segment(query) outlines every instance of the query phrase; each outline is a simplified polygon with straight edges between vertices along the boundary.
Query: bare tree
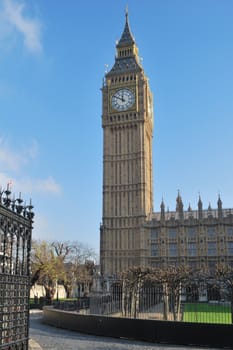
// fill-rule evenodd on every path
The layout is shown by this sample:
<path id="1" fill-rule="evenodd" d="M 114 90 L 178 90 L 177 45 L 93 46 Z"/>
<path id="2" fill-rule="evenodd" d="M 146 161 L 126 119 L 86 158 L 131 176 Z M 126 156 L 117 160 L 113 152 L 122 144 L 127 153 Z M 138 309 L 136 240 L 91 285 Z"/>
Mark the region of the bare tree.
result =
<path id="1" fill-rule="evenodd" d="M 93 250 L 84 244 L 76 242 L 65 242 L 55 241 L 51 243 L 46 241 L 33 241 L 32 246 L 31 269 L 31 285 L 33 285 L 37 282 L 43 285 L 46 291 L 46 295 L 47 299 L 51 300 L 54 298 L 58 282 L 64 285 L 68 298 L 70 297 L 74 284 L 80 281 L 80 283 L 86 283 L 86 285 L 90 286 L 96 256 Z"/>
<path id="2" fill-rule="evenodd" d="M 181 311 L 180 313 L 181 301 L 181 297 L 182 289 L 189 280 L 191 269 L 188 265 L 180 265 L 178 266 L 172 265 L 162 269 L 156 270 L 157 277 L 157 281 L 162 284 L 163 288 L 164 304 L 164 319 L 167 320 L 168 316 L 169 309 L 173 314 L 173 318 L 175 321 L 180 320 Z"/>
<path id="3" fill-rule="evenodd" d="M 177 266 L 173 265 L 169 265 L 169 266 L 157 268 L 150 268 L 149 272 L 146 277 L 149 281 L 157 284 L 157 285 L 162 287 L 163 301 L 163 315 L 165 320 L 169 320 L 168 319 L 169 312 L 171 312 L 174 320 L 180 320 L 181 316 L 181 298 L 182 290 L 190 279 L 191 268 L 185 265 L 181 265 Z"/>
<path id="4" fill-rule="evenodd" d="M 71 293 L 75 279 L 75 276 L 76 268 L 73 262 L 75 254 L 75 248 L 74 244 L 70 242 L 65 242 L 55 241 L 51 244 L 54 249 L 56 256 L 59 257 L 62 262 L 62 269 L 63 271 L 62 276 L 59 276 L 59 280 L 56 281 L 59 282 L 64 286 L 66 293 L 67 298 L 71 298 Z"/>
<path id="5" fill-rule="evenodd" d="M 62 281 L 68 297 L 70 297 L 73 288 L 75 284 L 84 284 L 84 294 L 87 294 L 92 285 L 93 279 L 93 274 L 96 258 L 97 260 L 96 254 L 93 249 L 86 245 L 82 243 L 75 241 L 70 244 L 70 249 L 69 253 L 66 258 L 65 263 L 65 273 L 64 280 Z"/>
<path id="6" fill-rule="evenodd" d="M 31 276 L 31 285 L 38 282 L 44 286 L 46 294 L 46 298 L 49 300 L 53 300 L 57 285 L 57 280 L 62 279 L 64 274 L 63 263 L 63 259 L 55 254 L 53 246 L 49 243 L 45 241 L 32 241 L 31 268 L 32 273 Z"/>
<path id="7" fill-rule="evenodd" d="M 136 318 L 139 312 L 140 294 L 147 275 L 149 274 L 150 270 L 149 268 L 142 267 L 138 266 L 140 267 L 133 267 L 128 270 L 121 275 L 122 283 L 122 313 L 125 315 L 129 312 L 132 317 Z"/>
<path id="8" fill-rule="evenodd" d="M 93 284 L 93 278 L 95 267 L 94 261 L 90 260 L 86 260 L 84 264 L 81 264 L 77 266 L 77 276 L 76 283 L 78 284 L 82 284 L 84 288 L 84 296 L 86 296 L 89 292 Z"/>

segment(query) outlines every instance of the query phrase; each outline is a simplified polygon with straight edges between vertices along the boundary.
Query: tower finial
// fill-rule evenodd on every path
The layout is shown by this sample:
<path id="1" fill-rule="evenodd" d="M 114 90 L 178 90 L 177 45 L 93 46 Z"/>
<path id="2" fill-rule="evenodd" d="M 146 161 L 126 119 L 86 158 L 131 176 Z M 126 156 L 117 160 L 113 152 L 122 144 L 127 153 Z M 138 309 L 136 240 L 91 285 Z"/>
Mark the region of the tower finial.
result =
<path id="1" fill-rule="evenodd" d="M 126 17 L 124 29 L 121 37 L 116 46 L 118 48 L 127 46 L 131 46 L 135 44 L 135 41 L 131 32 L 128 19 L 128 6 L 127 6 L 125 11 L 125 15 Z"/>
<path id="2" fill-rule="evenodd" d="M 128 5 L 126 5 L 125 13 L 126 19 L 127 21 L 128 17 Z"/>

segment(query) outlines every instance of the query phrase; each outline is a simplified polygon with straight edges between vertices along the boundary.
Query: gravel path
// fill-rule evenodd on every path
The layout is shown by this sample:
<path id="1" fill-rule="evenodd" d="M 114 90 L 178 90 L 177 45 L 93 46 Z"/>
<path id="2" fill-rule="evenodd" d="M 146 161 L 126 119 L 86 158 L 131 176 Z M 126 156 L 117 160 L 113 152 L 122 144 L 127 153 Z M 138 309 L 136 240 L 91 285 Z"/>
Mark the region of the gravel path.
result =
<path id="1" fill-rule="evenodd" d="M 42 311 L 35 311 L 30 314 L 30 328 L 29 335 L 32 340 L 31 343 L 35 345 L 30 347 L 30 350 L 42 349 L 51 350 L 202 350 L 200 349 L 207 350 L 207 348 L 172 346 L 148 343 L 137 341 L 109 338 L 93 336 L 65 330 L 49 326 L 42 323 Z"/>

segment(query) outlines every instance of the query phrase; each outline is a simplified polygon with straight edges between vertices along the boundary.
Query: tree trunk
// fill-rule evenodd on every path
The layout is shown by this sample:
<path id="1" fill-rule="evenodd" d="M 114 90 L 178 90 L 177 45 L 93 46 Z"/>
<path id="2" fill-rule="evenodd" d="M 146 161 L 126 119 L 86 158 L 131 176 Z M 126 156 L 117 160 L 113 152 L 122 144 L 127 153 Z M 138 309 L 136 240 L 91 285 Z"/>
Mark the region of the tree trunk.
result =
<path id="1" fill-rule="evenodd" d="M 181 296 L 181 284 L 179 284 L 178 288 L 175 288 L 172 293 L 172 305 L 173 315 L 174 321 L 178 321 L 179 319 L 180 312 Z"/>
<path id="2" fill-rule="evenodd" d="M 136 288 L 135 295 L 135 314 L 134 318 L 135 318 L 139 315 L 140 307 L 140 295 L 141 283 L 139 282 Z"/>
<path id="3" fill-rule="evenodd" d="M 122 307 L 121 305 L 122 309 L 122 316 L 125 316 L 126 318 L 126 314 L 127 300 L 127 295 L 125 289 L 125 283 L 123 279 L 122 290 Z"/>
<path id="4" fill-rule="evenodd" d="M 164 320 L 168 320 L 168 308 L 169 304 L 168 295 L 168 287 L 166 282 L 163 286 L 163 290 L 164 306 L 164 311 L 163 309 L 164 316 Z"/>
<path id="5" fill-rule="evenodd" d="M 134 288 L 131 292 L 131 305 L 130 314 L 131 318 L 133 316 L 134 318 L 135 310 L 134 312 L 135 308 L 135 295 Z"/>
<path id="6" fill-rule="evenodd" d="M 46 294 L 46 299 L 49 304 L 51 303 L 54 298 L 55 292 L 56 291 L 55 287 L 50 286 L 48 285 L 44 285 L 45 290 Z"/>
<path id="7" fill-rule="evenodd" d="M 70 298 L 71 296 L 72 286 L 64 283 L 63 285 L 66 293 L 66 298 Z"/>

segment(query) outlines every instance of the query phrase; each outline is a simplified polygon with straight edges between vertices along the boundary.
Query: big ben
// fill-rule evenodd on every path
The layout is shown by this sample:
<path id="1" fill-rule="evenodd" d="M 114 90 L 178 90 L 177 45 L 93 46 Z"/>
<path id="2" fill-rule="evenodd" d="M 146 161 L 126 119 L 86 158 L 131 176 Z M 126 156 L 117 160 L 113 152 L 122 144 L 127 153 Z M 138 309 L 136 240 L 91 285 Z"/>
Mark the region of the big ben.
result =
<path id="1" fill-rule="evenodd" d="M 152 166 L 153 103 L 153 99 L 148 80 L 143 69 L 136 44 L 129 25 L 128 14 L 126 11 L 124 31 L 116 45 L 116 55 L 114 65 L 105 75 L 102 91 L 102 112 L 103 146 L 103 213 L 100 236 L 100 259 L 102 274 L 107 275 L 112 275 L 128 269 L 130 266 L 143 265 L 145 248 L 143 224 L 149 219 L 153 209 Z"/>

